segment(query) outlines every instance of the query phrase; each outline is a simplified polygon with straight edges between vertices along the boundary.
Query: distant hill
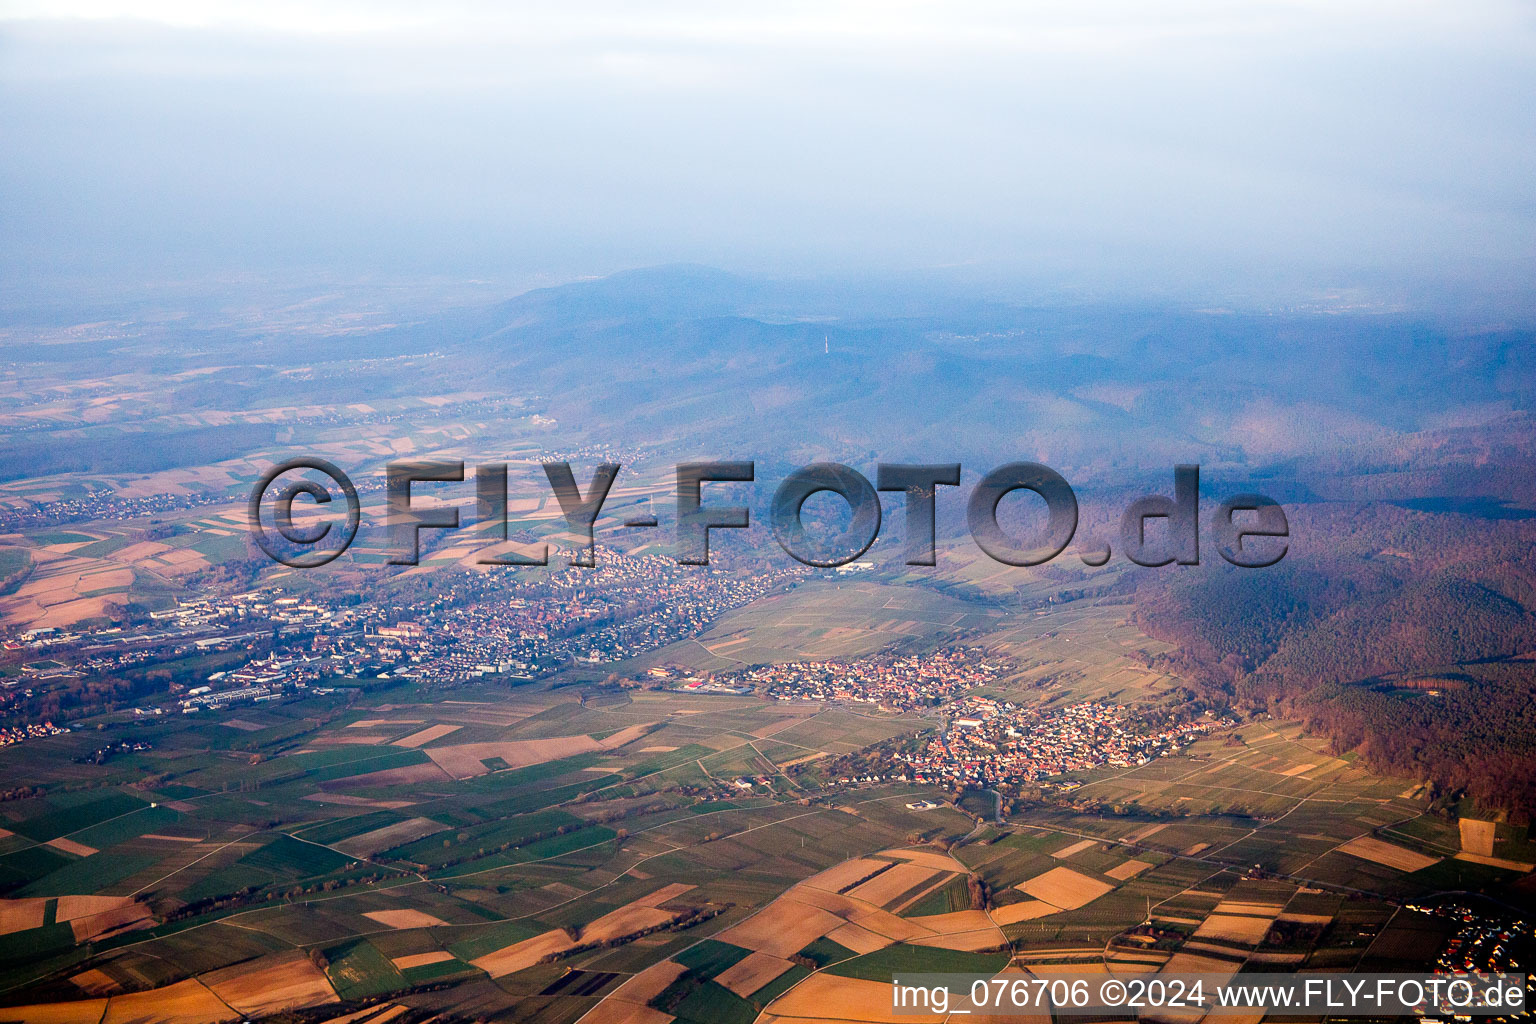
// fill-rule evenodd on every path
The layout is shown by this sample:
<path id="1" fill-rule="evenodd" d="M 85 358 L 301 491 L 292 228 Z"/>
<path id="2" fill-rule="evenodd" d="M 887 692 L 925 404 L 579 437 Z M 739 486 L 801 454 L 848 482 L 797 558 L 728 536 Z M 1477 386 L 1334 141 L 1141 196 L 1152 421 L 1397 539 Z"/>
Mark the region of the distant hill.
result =
<path id="1" fill-rule="evenodd" d="M 373 352 L 444 351 L 485 382 L 509 389 L 537 388 L 561 421 L 618 425 L 659 441 L 837 457 L 1036 458 L 1084 478 L 1165 471 L 1178 460 L 1310 479 L 1316 462 L 1348 452 L 1352 470 L 1370 467 L 1382 496 L 1411 497 L 1436 493 L 1447 467 L 1415 477 L 1415 435 L 1461 422 L 1473 427 L 1536 408 L 1536 333 L 1514 329 L 1454 330 L 1395 315 L 1249 314 L 1134 306 L 1029 308 L 962 298 L 867 288 L 842 294 L 824 284 L 756 281 L 693 265 L 642 270 L 530 292 L 502 303 L 358 337 L 351 345 Z"/>

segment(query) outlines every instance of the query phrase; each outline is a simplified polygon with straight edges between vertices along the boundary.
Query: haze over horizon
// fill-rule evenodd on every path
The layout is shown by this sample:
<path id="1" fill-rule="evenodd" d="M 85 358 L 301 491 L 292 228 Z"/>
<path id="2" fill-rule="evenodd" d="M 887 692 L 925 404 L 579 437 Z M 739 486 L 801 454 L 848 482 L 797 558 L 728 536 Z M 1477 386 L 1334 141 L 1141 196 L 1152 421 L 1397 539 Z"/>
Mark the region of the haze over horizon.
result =
<path id="1" fill-rule="evenodd" d="M 1461 5 L 1281 2 L 1249 5 L 1092 3 L 1068 9 L 998 5 L 794 5 L 761 19 L 679 2 L 640 15 L 613 4 L 550 8 L 463 4 L 429 15 L 407 4 L 330 5 L 322 15 L 297 4 L 70 3 L 9 2 L 0 13 L 0 299 L 7 307 L 251 287 L 250 282 L 440 281 L 448 292 L 482 281 L 485 297 L 641 266 L 688 261 L 768 277 L 923 280 L 1020 299 L 1130 300 L 1526 316 L 1536 250 L 1536 141 L 1528 123 L 1536 71 L 1536 19 L 1528 6 L 1496 0 Z"/>

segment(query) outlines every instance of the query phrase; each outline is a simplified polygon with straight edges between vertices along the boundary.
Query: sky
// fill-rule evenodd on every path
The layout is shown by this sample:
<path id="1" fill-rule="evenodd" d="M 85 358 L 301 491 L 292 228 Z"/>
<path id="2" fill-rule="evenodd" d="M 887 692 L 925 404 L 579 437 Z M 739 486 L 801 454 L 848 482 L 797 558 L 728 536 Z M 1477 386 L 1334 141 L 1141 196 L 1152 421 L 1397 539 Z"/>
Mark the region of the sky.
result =
<path id="1" fill-rule="evenodd" d="M 929 277 L 1034 295 L 1118 300 L 1151 297 L 1263 307 L 1532 309 L 1536 240 L 1536 7 L 1523 0 L 1313 0 L 970 2 L 645 3 L 358 3 L 0 0 L 0 299 L 71 296 L 290 277 L 477 280 L 512 289 L 648 265 L 687 261 L 772 277 Z"/>

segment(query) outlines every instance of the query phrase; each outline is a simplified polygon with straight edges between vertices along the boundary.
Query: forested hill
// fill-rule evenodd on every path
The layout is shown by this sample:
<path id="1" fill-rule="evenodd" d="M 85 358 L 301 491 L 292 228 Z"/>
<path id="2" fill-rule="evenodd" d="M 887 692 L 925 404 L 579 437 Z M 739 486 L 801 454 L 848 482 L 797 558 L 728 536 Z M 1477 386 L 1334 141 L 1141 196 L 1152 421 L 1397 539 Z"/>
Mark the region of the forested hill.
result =
<path id="1" fill-rule="evenodd" d="M 1171 659 L 1205 685 L 1226 692 L 1242 705 L 1301 717 L 1331 737 L 1338 751 L 1356 750 L 1376 768 L 1436 784 L 1442 791 L 1465 791 L 1481 801 L 1529 815 L 1536 811 L 1536 599 L 1536 520 L 1502 520 L 1418 512 L 1382 503 L 1297 506 L 1290 510 L 1294 543 L 1286 560 L 1269 570 L 1249 571 L 1206 565 L 1178 574 L 1148 574 L 1138 589 L 1138 613 L 1145 629 L 1180 646 Z"/>

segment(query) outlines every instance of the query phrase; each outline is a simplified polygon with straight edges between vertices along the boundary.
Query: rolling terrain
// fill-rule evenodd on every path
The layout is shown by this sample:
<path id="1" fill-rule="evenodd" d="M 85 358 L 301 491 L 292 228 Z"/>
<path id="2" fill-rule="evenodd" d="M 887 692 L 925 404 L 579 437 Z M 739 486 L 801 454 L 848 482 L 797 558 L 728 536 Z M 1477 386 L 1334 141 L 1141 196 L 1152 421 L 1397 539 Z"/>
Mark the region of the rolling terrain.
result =
<path id="1" fill-rule="evenodd" d="M 0 402 L 0 948 L 0 1020 L 386 1022 L 502 1020 L 592 1024 L 742 1021 L 887 1020 L 890 973 L 920 967 L 992 973 L 1418 969 L 1447 957 L 1465 926 L 1513 927 L 1531 917 L 1536 591 L 1530 332 L 1345 311 L 1251 314 L 1144 307 L 1024 308 L 963 297 L 833 289 L 673 266 L 535 292 L 485 308 L 256 318 L 211 314 L 7 328 Z M 780 551 L 765 520 L 772 488 L 796 465 L 831 458 L 873 477 L 878 461 L 962 462 L 963 486 L 939 490 L 937 567 L 903 565 L 901 495 L 886 495 L 882 536 L 850 572 L 810 570 Z M 345 556 L 317 571 L 276 566 L 249 543 L 244 500 L 265 468 L 296 453 L 331 459 L 357 481 L 364 527 Z M 1066 473 L 1082 502 L 1078 540 L 1050 565 L 1018 569 L 985 557 L 966 533 L 965 498 L 986 468 L 1026 458 Z M 391 565 L 381 471 L 403 457 L 507 464 L 508 536 L 477 520 L 473 483 L 423 485 L 419 503 L 458 506 L 463 529 L 423 532 L 420 565 Z M 1169 492 L 1175 463 L 1202 465 L 1202 565 L 1142 568 L 1123 557 L 1119 512 L 1139 495 Z M 716 532 L 707 569 L 672 559 L 674 463 L 712 457 L 755 460 L 755 484 L 709 484 L 708 501 L 750 505 L 753 529 Z M 1286 559 L 1266 570 L 1234 570 L 1216 558 L 1208 521 L 1217 501 L 1243 490 L 1280 500 L 1291 525 Z M 549 460 L 570 461 L 582 486 L 603 461 L 624 466 L 595 528 L 597 568 L 571 566 L 572 534 L 544 477 Z M 1016 762 L 1059 740 L 1072 748 L 1042 769 L 995 779 L 966 758 L 1012 740 Z M 927 657 L 964 681 L 929 694 L 860 686 Z M 549 544 L 548 567 L 485 567 L 486 551 L 531 553 Z M 1023 501 L 1002 515 L 1010 530 L 1039 525 Z M 1102 569 L 1079 557 L 1101 542 L 1115 549 Z"/>

